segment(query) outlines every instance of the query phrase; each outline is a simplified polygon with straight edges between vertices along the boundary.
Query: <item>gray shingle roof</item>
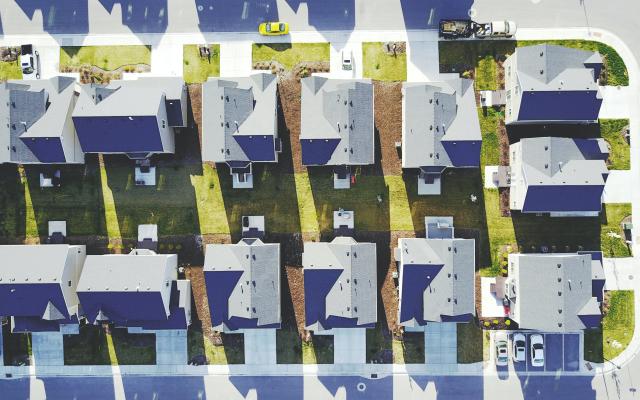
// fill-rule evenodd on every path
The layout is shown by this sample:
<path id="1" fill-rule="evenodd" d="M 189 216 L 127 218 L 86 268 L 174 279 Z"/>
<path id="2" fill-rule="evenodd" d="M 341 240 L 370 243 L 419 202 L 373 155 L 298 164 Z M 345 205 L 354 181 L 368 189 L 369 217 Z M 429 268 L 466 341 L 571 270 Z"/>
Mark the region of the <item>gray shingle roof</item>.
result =
<path id="1" fill-rule="evenodd" d="M 331 79 L 315 76 L 301 79 L 301 130 L 300 139 L 326 139 L 337 138 L 341 139 L 327 165 L 365 165 L 374 163 L 374 109 L 373 86 L 370 79 Z"/>
<path id="2" fill-rule="evenodd" d="M 598 52 L 594 52 L 554 45 L 542 44 L 533 46 L 520 47 L 516 49 L 518 77 L 523 90 L 531 90 L 542 91 L 549 90 L 553 91 L 560 90 L 597 90 L 598 87 L 593 69 L 585 67 L 585 64 L 602 64 L 602 58 Z"/>
<path id="3" fill-rule="evenodd" d="M 177 254 L 156 254 L 147 250 L 135 250 L 129 254 L 119 254 L 91 255 L 87 256 L 82 274 L 77 289 L 79 291 L 104 292 L 148 291 L 165 293 L 166 297 L 166 306 L 168 307 L 169 296 L 171 289 L 171 281 L 177 279 Z"/>
<path id="4" fill-rule="evenodd" d="M 222 162 L 229 161 L 250 161 L 248 157 L 233 137 L 237 135 L 271 135 L 277 137 L 277 81 L 274 75 L 266 73 L 258 73 L 249 77 L 227 78 L 211 78 L 202 85 L 203 129 L 203 140 L 202 152 L 204 161 Z"/>
<path id="5" fill-rule="evenodd" d="M 456 316 L 468 314 L 475 315 L 475 241 L 471 239 L 450 238 L 446 239 L 400 238 L 399 243 L 399 249 L 401 253 L 400 265 L 443 265 L 443 267 L 433 279 L 428 287 L 424 290 L 423 299 L 424 321 L 441 321 L 441 316 Z"/>
<path id="6" fill-rule="evenodd" d="M 520 141 L 521 145 L 522 164 L 528 185 L 604 185 L 604 176 L 608 171 L 605 161 L 588 159 L 581 151 L 575 140 L 570 138 L 548 137 L 540 137 L 538 138 L 525 138 Z M 606 144 L 599 142 L 601 146 L 606 152 Z"/>
<path id="7" fill-rule="evenodd" d="M 166 99 L 181 99 L 184 82 L 180 77 L 141 77 L 135 80 L 115 80 L 106 85 L 87 84 L 82 86 L 81 92 L 73 114 L 75 116 L 137 116 L 156 115 L 165 94 Z"/>
<path id="8" fill-rule="evenodd" d="M 61 283 L 63 272 L 65 268 L 65 264 L 74 253 L 79 251 L 84 254 L 85 250 L 85 245 L 50 244 L 52 245 L 0 245 L 0 257 L 3 261 L 0 264 L 0 282 L 7 283 Z"/>
<path id="9" fill-rule="evenodd" d="M 0 128 L 2 132 L 0 136 L 0 162 L 33 163 L 39 163 L 37 158 L 20 138 L 53 137 L 57 138 L 63 136 L 66 129 L 72 129 L 72 124 L 68 118 L 73 108 L 75 99 L 74 86 L 74 79 L 67 77 L 54 77 L 46 80 L 14 80 L 0 84 Z"/>
<path id="10" fill-rule="evenodd" d="M 376 243 L 359 243 L 350 237 L 337 237 L 331 242 L 305 242 L 302 261 L 304 270 L 322 270 L 333 269 L 342 271 L 340 275 L 326 297 L 326 317 L 333 316 L 348 318 L 357 318 L 358 325 L 377 323 L 377 278 Z M 323 330 L 321 326 L 307 327 L 312 330 Z"/>
<path id="11" fill-rule="evenodd" d="M 404 168 L 417 168 L 425 166 L 452 166 L 451 159 L 442 145 L 441 141 L 454 141 L 458 140 L 481 141 L 481 135 L 472 80 L 453 77 L 441 82 L 417 83 L 403 83 L 403 152 L 402 163 Z"/>
<path id="12" fill-rule="evenodd" d="M 520 328 L 540 330 L 554 332 L 564 332 L 584 329 L 584 325 L 578 316 L 600 314 L 599 309 L 592 294 L 592 263 L 590 254 L 510 254 L 509 259 L 509 273 L 507 295 L 512 298 L 511 313 L 511 318 L 518 323 Z"/>
<path id="13" fill-rule="evenodd" d="M 281 323 L 280 286 L 280 243 L 264 243 L 258 239 L 244 239 L 236 244 L 209 244 L 206 249 L 204 271 L 242 271 L 242 275 L 228 299 L 228 318 L 235 317 L 258 320 L 257 325 L 261 326 Z M 212 328 L 223 331 L 222 326 L 215 326 Z"/>

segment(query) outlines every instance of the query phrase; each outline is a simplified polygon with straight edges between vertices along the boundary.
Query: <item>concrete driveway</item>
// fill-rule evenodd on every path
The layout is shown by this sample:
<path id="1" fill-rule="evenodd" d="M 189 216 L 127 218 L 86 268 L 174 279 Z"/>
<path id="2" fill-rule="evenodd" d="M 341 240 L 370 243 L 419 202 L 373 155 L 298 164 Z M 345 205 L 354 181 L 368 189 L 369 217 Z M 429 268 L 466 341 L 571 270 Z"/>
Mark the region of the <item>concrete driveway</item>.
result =
<path id="1" fill-rule="evenodd" d="M 244 331 L 244 343 L 245 363 L 248 364 L 258 365 L 275 364 L 277 363 L 276 336 L 276 329 L 248 329 Z"/>
<path id="2" fill-rule="evenodd" d="M 357 364 L 366 363 L 366 328 L 334 328 L 332 330 L 334 337 L 334 364 Z"/>

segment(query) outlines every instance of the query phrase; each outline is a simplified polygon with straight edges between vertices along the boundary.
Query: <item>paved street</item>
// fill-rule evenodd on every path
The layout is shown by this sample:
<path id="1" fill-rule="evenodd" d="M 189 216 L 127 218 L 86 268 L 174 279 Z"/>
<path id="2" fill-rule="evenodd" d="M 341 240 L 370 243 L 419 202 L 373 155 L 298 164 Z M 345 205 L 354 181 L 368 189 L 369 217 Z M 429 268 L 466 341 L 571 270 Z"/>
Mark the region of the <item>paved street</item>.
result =
<path id="1" fill-rule="evenodd" d="M 344 45 L 358 47 L 363 40 L 407 40 L 410 44 L 408 51 L 408 81 L 429 80 L 437 76 L 437 40 L 435 31 L 421 30 L 435 27 L 441 18 L 472 15 L 475 20 L 511 19 L 517 22 L 524 38 L 555 37 L 587 37 L 598 41 L 602 30 L 610 32 L 623 42 L 623 47 L 618 49 L 630 68 L 630 87 L 623 89 L 627 107 L 620 107 L 619 98 L 608 99 L 603 110 L 610 117 L 629 115 L 632 133 L 640 130 L 637 61 L 640 57 L 640 2 L 628 0 L 252 0 L 15 0 L 0 0 L 0 42 L 19 43 L 23 35 L 38 35 L 39 40 L 57 45 L 109 42 L 117 35 L 153 45 L 153 75 L 181 74 L 181 58 L 166 56 L 181 49 L 183 42 L 221 41 L 221 76 L 244 76 L 250 72 L 250 44 L 257 36 L 255 32 L 258 23 L 268 19 L 281 19 L 291 23 L 293 41 L 331 41 L 334 47 L 331 54 L 332 66 Z M 354 369 L 316 369 L 296 365 L 287 376 L 266 376 L 264 370 L 253 366 L 228 368 L 229 377 L 222 370 L 188 371 L 186 376 L 144 376 L 121 373 L 119 367 L 113 367 L 113 376 L 90 377 L 81 375 L 95 372 L 77 370 L 76 376 L 51 376 L 51 371 L 41 367 L 31 367 L 24 378 L 0 379 L 0 399 L 218 399 L 432 399 L 637 399 L 636 389 L 640 389 L 640 360 L 637 356 L 640 340 L 636 334 L 627 352 L 614 364 L 608 362 L 599 367 L 608 369 L 604 375 L 596 369 L 584 375 L 564 374 L 531 375 L 523 372 L 486 370 L 484 376 L 472 374 L 480 368 L 470 365 L 467 376 L 462 368 L 457 375 L 445 376 L 421 366 L 379 367 L 387 373 L 379 379 L 359 378 Z M 632 162 L 632 170 L 611 177 L 616 181 L 629 183 L 621 190 L 608 187 L 605 202 L 632 201 L 634 213 L 640 213 L 640 170 L 637 162 Z M 638 289 L 640 282 L 633 275 L 638 260 L 604 260 L 608 289 Z M 563 359 L 551 357 L 551 361 L 562 364 L 565 371 L 574 369 L 575 359 L 563 353 Z M 640 159 L 640 141 L 632 140 L 631 160 Z M 45 47 L 42 57 L 50 59 L 58 53 L 57 47 Z M 636 321 L 640 321 L 640 296 L 636 296 Z M 51 62 L 42 75 L 49 76 L 56 71 Z M 636 239 L 635 254 L 640 254 Z M 550 340 L 559 346 L 557 337 Z"/>

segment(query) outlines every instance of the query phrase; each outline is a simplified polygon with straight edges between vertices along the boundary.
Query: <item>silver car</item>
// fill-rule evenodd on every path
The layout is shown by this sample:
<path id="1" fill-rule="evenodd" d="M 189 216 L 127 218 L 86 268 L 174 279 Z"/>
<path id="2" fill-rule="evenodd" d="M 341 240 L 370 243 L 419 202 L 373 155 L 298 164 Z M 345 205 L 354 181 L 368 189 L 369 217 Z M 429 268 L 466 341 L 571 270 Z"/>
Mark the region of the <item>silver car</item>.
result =
<path id="1" fill-rule="evenodd" d="M 495 361 L 497 366 L 506 366 L 508 363 L 508 344 L 506 334 L 502 333 L 496 333 L 494 338 L 495 344 Z"/>

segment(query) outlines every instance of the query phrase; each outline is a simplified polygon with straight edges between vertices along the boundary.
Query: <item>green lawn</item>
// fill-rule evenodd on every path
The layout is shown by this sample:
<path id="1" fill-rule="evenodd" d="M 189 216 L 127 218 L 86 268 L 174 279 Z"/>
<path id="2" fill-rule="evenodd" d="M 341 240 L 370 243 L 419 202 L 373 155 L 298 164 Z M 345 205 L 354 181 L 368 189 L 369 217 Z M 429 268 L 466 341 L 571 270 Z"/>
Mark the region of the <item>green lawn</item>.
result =
<path id="1" fill-rule="evenodd" d="M 605 82 L 600 83 L 604 85 L 621 86 L 628 86 L 628 72 L 624 62 L 616 50 L 609 46 L 600 42 L 583 40 L 544 40 L 542 41 L 517 41 L 519 47 L 545 43 L 592 51 L 598 51 L 603 57 L 604 65 L 607 72 L 607 77 Z"/>
<path id="2" fill-rule="evenodd" d="M 210 58 L 200 56 L 199 45 L 183 45 L 183 74 L 184 78 L 187 83 L 198 83 L 205 82 L 210 77 L 218 77 L 220 73 L 220 44 L 209 44 L 210 54 Z"/>
<path id="3" fill-rule="evenodd" d="M 12 333 L 10 330 L 10 324 L 1 325 L 3 340 L 1 344 L 2 346 L 3 359 L 0 359 L 0 362 L 4 362 L 4 365 L 9 366 L 19 366 L 30 365 L 32 352 L 31 345 L 31 335 L 27 333 Z"/>
<path id="4" fill-rule="evenodd" d="M 601 328 L 592 329 L 585 331 L 585 340 L 584 345 L 585 359 L 594 362 L 602 362 L 605 360 L 611 360 L 620 354 L 628 345 L 633 337 L 634 329 L 634 293 L 631 291 L 612 291 L 607 293 L 609 308 L 607 313 L 603 318 Z"/>
<path id="5" fill-rule="evenodd" d="M 313 335 L 311 342 L 302 342 L 302 359 L 304 364 L 333 364 L 334 360 L 334 354 L 333 335 Z"/>
<path id="6" fill-rule="evenodd" d="M 242 334 L 222 334 L 222 345 L 216 345 L 207 337 L 203 336 L 202 331 L 193 327 L 188 330 L 188 358 L 190 359 L 196 356 L 204 355 L 206 357 L 208 364 L 240 364 L 244 363 L 244 342 Z"/>
<path id="7" fill-rule="evenodd" d="M 424 333 L 413 333 L 404 332 L 402 340 L 393 340 L 392 344 L 393 348 L 393 352 L 394 364 L 425 364 Z"/>
<path id="8" fill-rule="evenodd" d="M 296 329 L 278 329 L 276 332 L 276 339 L 277 361 L 278 364 L 302 364 L 303 362 L 302 350 L 303 343 Z"/>
<path id="9" fill-rule="evenodd" d="M 499 139 L 498 135 L 499 123 L 500 120 L 504 120 L 504 111 L 489 107 L 485 109 L 478 108 L 479 119 L 482 136 L 481 161 L 481 166 L 498 165 L 500 160 Z"/>
<path id="10" fill-rule="evenodd" d="M 601 222 L 602 228 L 600 233 L 601 247 L 605 257 L 627 257 L 631 256 L 630 249 L 622 236 L 621 223 L 624 218 L 631 215 L 631 204 L 608 204 L 603 206 L 603 211 L 601 214 Z M 622 238 L 613 237 L 608 234 L 612 232 L 618 234 Z"/>
<path id="11" fill-rule="evenodd" d="M 601 136 L 606 140 L 610 147 L 609 162 L 610 162 L 609 169 L 618 170 L 626 170 L 630 169 L 630 146 L 622 134 L 622 130 L 629 125 L 629 121 L 626 119 L 599 119 L 600 124 Z"/>
<path id="12" fill-rule="evenodd" d="M 0 61 L 0 82 L 11 79 L 22 79 L 22 74 L 19 62 L 19 58 L 18 60 L 12 62 L 8 62 Z"/>
<path id="13" fill-rule="evenodd" d="M 324 61 L 328 63 L 330 60 L 329 51 L 330 47 L 329 43 L 254 43 L 252 46 L 252 57 L 253 63 L 264 61 L 269 61 L 274 60 L 283 65 L 286 70 L 290 70 L 296 65 L 301 62 L 309 62 Z"/>
<path id="14" fill-rule="evenodd" d="M 479 362 L 483 361 L 483 330 L 477 325 L 477 321 L 472 321 L 464 324 L 460 323 L 456 325 L 457 329 L 457 361 L 462 364 Z"/>
<path id="15" fill-rule="evenodd" d="M 141 64 L 151 65 L 151 46 L 147 45 L 126 45 L 124 46 L 62 46 L 60 49 L 60 69 L 67 68 L 77 68 L 83 65 L 90 65 L 95 66 L 107 71 L 111 71 L 123 66 Z"/>
<path id="16" fill-rule="evenodd" d="M 487 55 L 477 60 L 477 65 L 475 71 L 475 84 L 476 90 L 498 90 L 497 75 L 497 65 L 494 59 L 491 55 Z"/>
<path id="17" fill-rule="evenodd" d="M 109 353 L 107 336 L 101 326 L 87 325 L 81 325 L 79 335 L 64 335 L 63 341 L 64 349 L 64 365 L 152 365 L 156 363 L 155 346 L 155 334 L 129 334 L 125 328 L 111 329 L 111 336 L 115 352 Z M 115 360 L 110 359 L 115 356 Z"/>
<path id="18" fill-rule="evenodd" d="M 365 78 L 370 78 L 375 80 L 388 81 L 405 81 L 407 77 L 407 67 L 406 52 L 398 53 L 396 55 L 390 54 L 385 51 L 383 42 L 364 42 L 362 45 L 362 52 L 363 74 Z"/>

